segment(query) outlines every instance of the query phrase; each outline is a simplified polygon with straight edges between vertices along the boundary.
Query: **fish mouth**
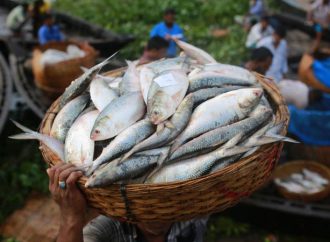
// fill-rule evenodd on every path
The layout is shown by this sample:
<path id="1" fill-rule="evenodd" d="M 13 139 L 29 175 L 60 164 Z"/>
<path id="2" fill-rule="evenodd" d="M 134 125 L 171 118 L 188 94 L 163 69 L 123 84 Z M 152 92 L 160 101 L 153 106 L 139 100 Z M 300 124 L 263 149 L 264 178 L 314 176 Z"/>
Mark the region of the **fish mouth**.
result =
<path id="1" fill-rule="evenodd" d="M 254 88 L 253 93 L 256 97 L 260 97 L 263 93 L 263 90 L 258 88 L 259 89 L 255 89 Z"/>

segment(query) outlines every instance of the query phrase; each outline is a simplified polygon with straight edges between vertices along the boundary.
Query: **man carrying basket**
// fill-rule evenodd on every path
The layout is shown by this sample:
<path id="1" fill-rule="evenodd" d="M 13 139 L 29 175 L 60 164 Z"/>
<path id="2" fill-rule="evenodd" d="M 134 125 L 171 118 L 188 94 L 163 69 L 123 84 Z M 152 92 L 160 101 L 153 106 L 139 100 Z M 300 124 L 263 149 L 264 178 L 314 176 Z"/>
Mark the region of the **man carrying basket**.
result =
<path id="1" fill-rule="evenodd" d="M 206 229 L 207 218 L 174 223 L 139 223 L 135 225 L 124 222 L 117 221 L 102 215 L 98 216 L 97 211 L 87 213 L 88 208 L 86 200 L 84 196 L 76 184 L 79 178 L 83 175 L 81 171 L 77 171 L 76 167 L 72 164 L 59 163 L 47 170 L 49 178 L 49 189 L 54 199 L 60 207 L 61 215 L 60 230 L 57 238 L 57 242 L 125 242 L 141 241 L 152 242 L 199 242 L 203 241 L 203 235 Z"/>

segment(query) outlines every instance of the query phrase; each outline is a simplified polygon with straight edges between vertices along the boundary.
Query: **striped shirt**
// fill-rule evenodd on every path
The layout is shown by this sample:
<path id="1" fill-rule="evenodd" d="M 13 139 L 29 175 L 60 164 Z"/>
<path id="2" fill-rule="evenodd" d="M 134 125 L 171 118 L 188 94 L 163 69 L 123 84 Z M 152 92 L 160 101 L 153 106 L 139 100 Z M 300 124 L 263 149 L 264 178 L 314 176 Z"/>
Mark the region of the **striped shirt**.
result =
<path id="1" fill-rule="evenodd" d="M 100 215 L 89 223 L 85 227 L 83 231 L 84 237 L 84 242 L 142 242 L 144 241 L 137 229 L 133 224 L 126 223 L 122 223 L 105 216 Z M 167 242 L 203 242 L 203 235 L 206 230 L 206 226 L 208 218 L 199 219 L 182 222 L 178 222 L 173 224 L 167 236 Z"/>

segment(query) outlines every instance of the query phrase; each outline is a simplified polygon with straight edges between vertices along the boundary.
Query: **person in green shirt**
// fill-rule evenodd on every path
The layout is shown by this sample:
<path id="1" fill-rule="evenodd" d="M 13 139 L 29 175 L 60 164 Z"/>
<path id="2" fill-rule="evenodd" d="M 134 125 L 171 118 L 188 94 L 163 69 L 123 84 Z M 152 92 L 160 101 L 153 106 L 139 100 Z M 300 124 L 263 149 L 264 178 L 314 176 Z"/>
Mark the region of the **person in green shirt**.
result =
<path id="1" fill-rule="evenodd" d="M 29 12 L 29 8 L 28 3 L 25 2 L 20 5 L 17 6 L 13 9 L 11 11 L 7 17 L 6 21 L 6 25 L 14 34 L 18 34 L 20 33 L 22 28 L 24 25 L 28 20 L 30 16 Z"/>

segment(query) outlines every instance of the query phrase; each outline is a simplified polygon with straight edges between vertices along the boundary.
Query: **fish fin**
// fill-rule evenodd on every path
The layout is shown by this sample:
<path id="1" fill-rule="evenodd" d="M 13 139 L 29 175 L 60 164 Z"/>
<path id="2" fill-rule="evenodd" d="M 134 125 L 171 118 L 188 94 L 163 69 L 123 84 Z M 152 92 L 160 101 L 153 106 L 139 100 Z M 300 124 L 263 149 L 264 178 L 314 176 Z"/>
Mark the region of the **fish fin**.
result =
<path id="1" fill-rule="evenodd" d="M 244 158 L 251 155 L 259 149 L 259 147 L 253 147 L 253 148 L 246 152 L 246 153 L 241 157 Z"/>
<path id="2" fill-rule="evenodd" d="M 163 123 L 161 123 L 157 125 L 156 134 L 158 135 L 164 130 L 165 126 L 165 124 Z"/>
<path id="3" fill-rule="evenodd" d="M 172 122 L 168 120 L 168 121 L 165 122 L 165 127 L 167 127 L 167 128 L 176 130 L 176 128 Z"/>
<path id="4" fill-rule="evenodd" d="M 251 147 L 238 146 L 234 146 L 232 147 L 224 150 L 224 155 L 227 157 L 240 154 L 247 152 L 249 152 L 251 149 Z"/>
<path id="5" fill-rule="evenodd" d="M 233 137 L 233 138 L 228 141 L 222 146 L 220 147 L 223 149 L 230 149 L 234 147 L 236 147 L 236 145 L 242 138 L 244 134 L 243 132 L 241 133 L 239 133 Z"/>

